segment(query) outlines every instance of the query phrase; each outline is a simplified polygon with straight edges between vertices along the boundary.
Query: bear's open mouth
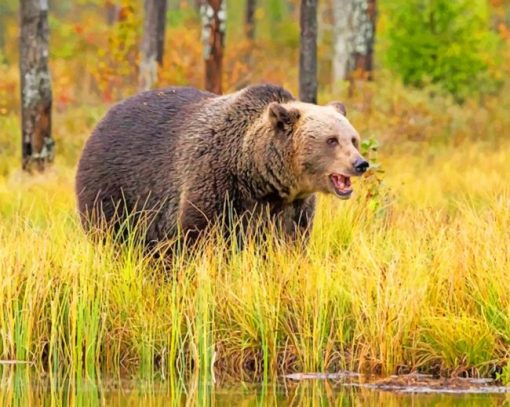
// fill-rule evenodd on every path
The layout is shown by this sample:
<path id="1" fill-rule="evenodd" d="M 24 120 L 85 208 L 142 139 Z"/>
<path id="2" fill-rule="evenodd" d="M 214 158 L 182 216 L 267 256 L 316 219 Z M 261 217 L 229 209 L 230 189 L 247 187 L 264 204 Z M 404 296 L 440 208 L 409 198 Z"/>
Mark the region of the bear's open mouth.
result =
<path id="1" fill-rule="evenodd" d="M 336 194 L 342 198 L 349 198 L 353 191 L 351 187 L 351 182 L 350 177 L 340 174 L 336 173 L 332 173 L 329 177 L 330 179 Z"/>

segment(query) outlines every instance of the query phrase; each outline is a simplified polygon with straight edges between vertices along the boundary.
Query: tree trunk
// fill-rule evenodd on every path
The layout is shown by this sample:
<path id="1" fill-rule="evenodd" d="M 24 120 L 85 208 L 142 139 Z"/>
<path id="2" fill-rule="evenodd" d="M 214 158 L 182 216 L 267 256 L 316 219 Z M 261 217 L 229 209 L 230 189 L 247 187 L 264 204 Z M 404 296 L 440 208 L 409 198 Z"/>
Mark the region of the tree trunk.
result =
<path id="1" fill-rule="evenodd" d="M 256 4 L 256 0 L 246 0 L 245 21 L 245 26 L 246 38 L 252 42 L 255 38 L 255 18 Z"/>
<path id="2" fill-rule="evenodd" d="M 42 171 L 48 163 L 52 162 L 54 157 L 54 142 L 51 136 L 51 115 L 52 97 L 51 82 L 48 67 L 48 38 L 49 34 L 48 25 L 48 5 L 47 0 L 20 0 L 21 33 L 20 38 L 20 58 L 22 129 L 22 169 L 30 171 L 34 168 Z"/>
<path id="3" fill-rule="evenodd" d="M 190 0 L 188 1 L 192 3 L 191 5 L 197 12 L 201 12 L 200 11 L 202 4 L 203 0 Z"/>
<path id="4" fill-rule="evenodd" d="M 349 62 L 351 51 L 350 46 L 352 34 L 352 0 L 332 0 L 333 30 L 333 46 L 334 48 L 332 66 L 332 78 L 334 87 L 337 87 L 339 83 L 348 79 L 349 67 L 350 63 Z"/>
<path id="5" fill-rule="evenodd" d="M 299 82 L 299 96 L 302 101 L 312 103 L 317 103 L 317 0 L 301 0 L 300 19 L 300 28 L 301 32 L 300 39 L 300 59 Z"/>
<path id="6" fill-rule="evenodd" d="M 139 80 L 140 90 L 150 90 L 157 80 L 157 72 L 158 62 L 161 66 L 163 60 L 166 8 L 167 0 L 145 0 L 144 5 L 144 29 L 141 50 L 141 58 Z"/>
<path id="7" fill-rule="evenodd" d="M 0 15 L 0 63 L 6 62 L 8 61 L 3 61 L 6 59 L 4 47 L 5 47 L 5 33 L 4 29 L 5 25 L 3 21 L 2 22 L 2 18 Z"/>
<path id="8" fill-rule="evenodd" d="M 204 0 L 201 7 L 203 52 L 205 63 L 205 87 L 208 91 L 219 94 L 222 94 L 222 66 L 224 42 L 226 27 L 226 0 Z"/>
<path id="9" fill-rule="evenodd" d="M 161 67 L 163 64 L 164 51 L 165 37 L 166 19 L 167 5 L 167 0 L 158 0 L 158 9 L 157 14 L 158 12 L 157 31 L 157 51 L 156 60 Z"/>
<path id="10" fill-rule="evenodd" d="M 108 25 L 111 26 L 117 21 L 118 17 L 119 9 L 118 5 L 116 5 L 114 0 L 105 0 L 106 16 L 106 20 Z"/>
<path id="11" fill-rule="evenodd" d="M 352 16 L 352 25 L 354 28 L 352 43 L 351 60 L 349 69 L 352 73 L 352 79 L 372 79 L 373 63 L 373 53 L 375 38 L 376 14 L 376 0 L 351 0 L 353 5 Z"/>
<path id="12" fill-rule="evenodd" d="M 8 62 L 6 61 L 5 48 L 4 50 L 5 44 L 5 32 L 6 28 L 7 12 L 7 8 L 4 6 L 0 4 L 0 63 Z"/>

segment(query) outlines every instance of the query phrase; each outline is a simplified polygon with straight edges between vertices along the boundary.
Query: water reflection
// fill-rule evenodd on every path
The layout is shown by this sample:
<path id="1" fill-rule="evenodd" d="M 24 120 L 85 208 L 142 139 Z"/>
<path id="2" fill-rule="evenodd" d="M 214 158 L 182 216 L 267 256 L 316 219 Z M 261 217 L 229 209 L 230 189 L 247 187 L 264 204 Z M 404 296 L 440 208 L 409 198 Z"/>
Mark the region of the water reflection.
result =
<path id="1" fill-rule="evenodd" d="M 427 406 L 431 405 L 452 406 L 477 406 L 482 405 L 497 406 L 510 405 L 510 395 L 506 394 L 456 394 L 411 394 L 393 393 L 323 381 L 286 382 L 264 385 L 243 384 L 227 385 L 214 385 L 193 380 L 184 383 L 178 380 L 129 380 L 117 378 L 96 379 L 47 374 L 43 376 L 37 375 L 27 366 L 1 366 L 0 399 L 0 406 L 67 406 L 71 405 L 82 406 L 112 405 L 119 406 L 267 406 L 277 405 L 288 406 L 349 406 L 354 405 L 383 406 Z"/>

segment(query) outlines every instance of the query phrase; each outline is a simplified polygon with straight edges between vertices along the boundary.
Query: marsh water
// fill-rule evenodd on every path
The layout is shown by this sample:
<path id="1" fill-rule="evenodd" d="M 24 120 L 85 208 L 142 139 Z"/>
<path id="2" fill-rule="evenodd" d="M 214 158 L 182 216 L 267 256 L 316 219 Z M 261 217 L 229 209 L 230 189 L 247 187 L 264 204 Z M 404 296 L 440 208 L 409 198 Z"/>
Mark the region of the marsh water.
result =
<path id="1" fill-rule="evenodd" d="M 488 393 L 486 389 L 481 392 L 470 393 L 460 392 L 436 392 L 425 389 L 404 388 L 397 391 L 382 390 L 339 381 L 322 380 L 284 381 L 265 385 L 240 383 L 221 385 L 190 380 L 186 383 L 167 380 L 152 380 L 109 378 L 96 379 L 46 375 L 42 376 L 35 375 L 27 368 L 21 367 L 14 368 L 1 368 L 0 399 L 0 406 L 66 406 L 70 405 L 87 406 L 103 405 L 126 406 L 169 406 L 173 405 L 228 406 L 256 406 L 279 405 L 285 406 L 320 405 L 348 406 L 352 405 L 385 406 L 510 406 L 510 394 L 501 388 L 495 393 Z"/>

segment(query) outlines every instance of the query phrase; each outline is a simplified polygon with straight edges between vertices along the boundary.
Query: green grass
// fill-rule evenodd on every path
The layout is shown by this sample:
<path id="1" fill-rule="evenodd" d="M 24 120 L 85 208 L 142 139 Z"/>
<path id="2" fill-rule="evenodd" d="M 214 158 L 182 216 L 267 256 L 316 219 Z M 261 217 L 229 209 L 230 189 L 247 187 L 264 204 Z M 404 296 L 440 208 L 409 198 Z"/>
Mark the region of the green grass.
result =
<path id="1" fill-rule="evenodd" d="M 392 373 L 401 368 L 441 371 L 446 374 L 488 375 L 495 365 L 505 366 L 510 342 L 510 290 L 508 284 L 510 233 L 510 190 L 508 185 L 510 145 L 502 143 L 498 149 L 490 149 L 477 142 L 454 148 L 446 147 L 428 160 L 403 154 L 381 155 L 386 173 L 379 206 L 367 205 L 365 181 L 356 182 L 357 197 L 348 202 L 322 197 L 308 250 L 296 250 L 273 242 L 262 247 L 250 243 L 241 253 L 228 249 L 222 241 L 207 244 L 194 258 L 178 257 L 173 260 L 172 270 L 165 272 L 163 266 L 143 257 L 132 245 L 122 249 L 109 244 L 93 245 L 82 232 L 77 216 L 73 192 L 73 168 L 61 163 L 46 175 L 29 176 L 14 172 L 0 179 L 0 310 L 0 358 L 30 361 L 40 370 L 58 371 L 63 366 L 75 372 L 97 373 L 178 376 L 199 375 L 205 381 L 214 369 L 217 377 L 274 379 L 280 373 L 296 371 L 331 371 L 343 369 Z"/>

